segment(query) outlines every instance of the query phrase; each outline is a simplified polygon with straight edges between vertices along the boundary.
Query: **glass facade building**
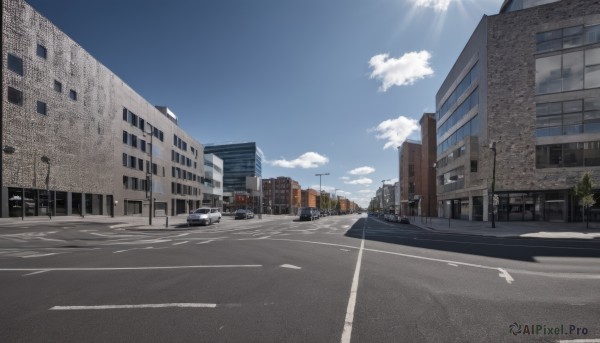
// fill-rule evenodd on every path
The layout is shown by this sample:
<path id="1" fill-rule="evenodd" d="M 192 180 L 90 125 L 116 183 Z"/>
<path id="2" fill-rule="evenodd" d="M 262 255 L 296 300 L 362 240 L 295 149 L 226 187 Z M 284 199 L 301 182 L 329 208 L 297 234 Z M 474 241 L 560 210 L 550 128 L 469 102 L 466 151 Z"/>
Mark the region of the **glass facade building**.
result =
<path id="1" fill-rule="evenodd" d="M 205 147 L 205 154 L 214 154 L 223 160 L 223 191 L 227 192 L 246 191 L 246 176 L 251 176 L 262 177 L 262 161 L 265 156 L 255 142 L 246 142 L 242 143 L 218 144 L 207 144 Z"/>

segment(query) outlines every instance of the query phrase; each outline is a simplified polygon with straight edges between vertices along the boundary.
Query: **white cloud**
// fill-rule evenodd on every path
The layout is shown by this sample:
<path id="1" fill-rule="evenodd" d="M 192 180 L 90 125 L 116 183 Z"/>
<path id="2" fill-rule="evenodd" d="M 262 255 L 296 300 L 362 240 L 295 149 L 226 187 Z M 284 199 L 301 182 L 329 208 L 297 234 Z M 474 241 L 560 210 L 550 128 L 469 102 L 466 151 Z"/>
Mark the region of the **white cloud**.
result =
<path id="1" fill-rule="evenodd" d="M 349 174 L 354 175 L 367 175 L 371 173 L 375 172 L 375 168 L 367 166 L 363 166 L 363 167 L 356 168 L 348 172 Z"/>
<path id="2" fill-rule="evenodd" d="M 373 179 L 372 181 L 371 179 L 366 177 L 361 177 L 363 178 L 356 179 L 354 180 L 346 181 L 343 183 L 354 185 L 369 185 L 373 183 Z"/>
<path id="3" fill-rule="evenodd" d="M 340 179 L 346 181 L 346 180 L 350 180 L 350 178 L 346 176 L 343 176 L 338 179 Z"/>
<path id="4" fill-rule="evenodd" d="M 306 169 L 311 168 L 316 168 L 325 164 L 329 162 L 328 158 L 315 152 L 306 152 L 297 158 L 290 161 L 283 159 L 273 161 L 269 162 L 274 166 L 285 168 L 296 168 L 298 167 Z"/>
<path id="5" fill-rule="evenodd" d="M 384 150 L 391 147 L 394 148 L 400 146 L 410 134 L 419 129 L 417 120 L 409 118 L 400 115 L 397 119 L 389 119 L 382 122 L 376 127 L 369 130 L 378 132 L 375 138 L 387 140 L 387 141 L 383 148 Z"/>
<path id="6" fill-rule="evenodd" d="M 375 191 L 368 189 L 362 189 L 364 190 L 359 190 L 358 193 L 363 194 L 373 194 L 374 196 L 375 192 Z"/>
<path id="7" fill-rule="evenodd" d="M 446 11 L 448 8 L 450 1 L 451 0 L 415 0 L 415 5 L 418 7 L 432 8 L 437 11 Z"/>
<path id="8" fill-rule="evenodd" d="M 412 52 L 406 53 L 399 58 L 390 57 L 389 54 L 380 54 L 372 57 L 369 61 L 369 65 L 373 70 L 369 78 L 376 78 L 381 81 L 380 91 L 384 92 L 394 85 L 399 86 L 412 85 L 418 80 L 433 75 L 434 71 L 429 65 L 429 61 L 431 54 L 424 50 L 419 52 Z"/>

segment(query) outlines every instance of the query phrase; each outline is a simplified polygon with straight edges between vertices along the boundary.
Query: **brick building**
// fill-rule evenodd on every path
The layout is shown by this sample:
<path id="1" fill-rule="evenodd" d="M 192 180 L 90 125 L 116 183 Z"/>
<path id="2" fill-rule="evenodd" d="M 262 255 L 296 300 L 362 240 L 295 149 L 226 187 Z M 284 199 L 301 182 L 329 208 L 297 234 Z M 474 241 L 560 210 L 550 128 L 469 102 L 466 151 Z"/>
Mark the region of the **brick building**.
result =
<path id="1" fill-rule="evenodd" d="M 317 207 L 318 192 L 316 190 L 312 189 L 308 188 L 310 189 L 302 190 L 301 193 L 301 207 Z"/>
<path id="2" fill-rule="evenodd" d="M 302 203 L 301 196 L 301 188 L 298 182 L 288 177 L 276 177 L 278 178 L 262 179 L 263 193 L 263 204 L 266 208 L 267 213 L 276 214 L 287 214 L 296 215 Z"/>
<path id="3" fill-rule="evenodd" d="M 483 17 L 436 95 L 438 206 L 440 216 L 473 220 L 491 220 L 491 191 L 494 157 L 496 153 L 496 191 L 499 201 L 495 209 L 498 220 L 537 221 L 569 221 L 582 220 L 578 202 L 570 192 L 586 170 L 590 170 L 597 185 L 600 180 L 600 41 L 600 2 L 585 0 L 506 0 L 497 15 Z M 489 147 L 495 143 L 495 152 Z"/>
<path id="4" fill-rule="evenodd" d="M 422 147 L 421 142 L 406 140 L 399 148 L 399 158 L 400 206 L 400 214 L 413 216 L 420 214 L 419 209 L 419 202 L 423 195 L 424 184 L 423 183 L 421 158 L 422 160 Z"/>
<path id="5" fill-rule="evenodd" d="M 0 153 L 1 216 L 72 215 L 148 215 L 150 211 L 149 191 L 155 199 L 154 214 L 159 215 L 183 213 L 200 205 L 203 191 L 204 168 L 203 145 L 184 132 L 177 124 L 177 117 L 166 107 L 154 107 L 64 33 L 22 0 L 3 0 L 2 5 L 2 94 L 1 136 L 3 149 Z"/>

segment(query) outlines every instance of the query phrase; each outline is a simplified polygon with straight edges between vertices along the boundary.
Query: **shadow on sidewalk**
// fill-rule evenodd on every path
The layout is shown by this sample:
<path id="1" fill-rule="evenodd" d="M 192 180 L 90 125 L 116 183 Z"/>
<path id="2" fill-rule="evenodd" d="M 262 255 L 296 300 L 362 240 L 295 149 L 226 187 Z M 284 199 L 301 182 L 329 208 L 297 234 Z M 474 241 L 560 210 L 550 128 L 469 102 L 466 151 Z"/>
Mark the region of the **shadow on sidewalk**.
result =
<path id="1" fill-rule="evenodd" d="M 374 241 L 418 248 L 505 259 L 537 262 L 536 257 L 557 257 L 600 258 L 600 241 L 560 240 L 505 238 L 427 232 L 414 226 L 405 224 L 394 224 L 386 225 L 376 220 L 369 220 L 366 226 L 365 235 L 365 240 Z M 367 218 L 361 218 L 344 235 L 348 237 L 361 239 Z"/>

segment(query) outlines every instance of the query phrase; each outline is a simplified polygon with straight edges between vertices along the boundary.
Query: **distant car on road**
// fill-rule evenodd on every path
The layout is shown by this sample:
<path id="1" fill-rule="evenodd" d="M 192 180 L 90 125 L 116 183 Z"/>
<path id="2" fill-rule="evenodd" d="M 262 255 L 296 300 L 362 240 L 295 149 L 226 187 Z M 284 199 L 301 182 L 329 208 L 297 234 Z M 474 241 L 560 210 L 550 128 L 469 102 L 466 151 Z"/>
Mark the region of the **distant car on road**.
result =
<path id="1" fill-rule="evenodd" d="M 253 211 L 244 209 L 238 209 L 235 213 L 235 219 L 250 219 L 254 218 L 254 214 Z"/>
<path id="2" fill-rule="evenodd" d="M 315 208 L 307 207 L 300 209 L 300 213 L 299 218 L 301 221 L 304 220 L 310 220 L 310 221 L 319 219 L 320 215 L 320 212 Z"/>
<path id="3" fill-rule="evenodd" d="M 410 222 L 408 218 L 409 217 L 403 216 L 400 217 L 398 222 L 404 224 L 410 224 Z"/>
<path id="4" fill-rule="evenodd" d="M 188 226 L 197 225 L 209 225 L 213 223 L 218 223 L 221 219 L 221 214 L 217 208 L 209 208 L 205 207 L 203 208 L 199 208 L 191 212 L 190 213 L 187 218 L 187 222 Z"/>

